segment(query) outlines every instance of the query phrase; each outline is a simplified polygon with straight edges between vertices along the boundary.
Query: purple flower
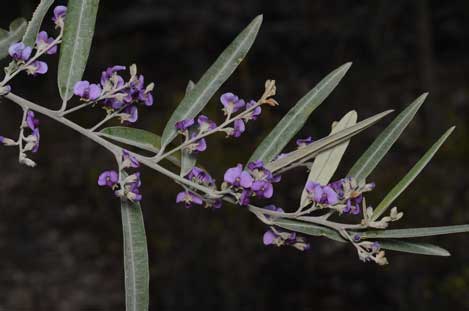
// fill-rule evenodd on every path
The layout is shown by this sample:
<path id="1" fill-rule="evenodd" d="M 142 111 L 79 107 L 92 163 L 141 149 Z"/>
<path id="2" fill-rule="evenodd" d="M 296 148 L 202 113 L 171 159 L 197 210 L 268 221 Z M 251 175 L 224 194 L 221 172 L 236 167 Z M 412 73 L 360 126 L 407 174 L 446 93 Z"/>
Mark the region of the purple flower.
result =
<path id="1" fill-rule="evenodd" d="M 109 67 L 104 71 L 102 72 L 100 82 L 103 87 L 104 87 L 107 81 L 109 81 L 114 74 L 115 73 L 119 71 L 125 70 L 127 68 L 124 66 L 118 65 L 114 65 L 116 66 Z M 117 85 L 114 86 L 116 87 L 121 87 L 124 85 L 124 81 L 122 77 L 118 75 L 117 76 L 117 81 L 118 81 Z"/>
<path id="2" fill-rule="evenodd" d="M 231 114 L 236 112 L 243 108 L 245 104 L 244 100 L 238 98 L 238 96 L 237 96 L 232 93 L 224 93 L 220 98 L 220 100 L 223 106 L 224 106 L 223 110 L 226 115 L 231 115 Z"/>
<path id="3" fill-rule="evenodd" d="M 273 185 L 269 182 L 261 180 L 257 180 L 255 181 L 254 181 L 251 188 L 256 194 L 258 196 L 262 198 L 271 198 L 273 195 Z"/>
<path id="4" fill-rule="evenodd" d="M 289 245 L 294 247 L 302 251 L 310 249 L 310 245 L 306 242 L 304 238 L 299 236 L 294 232 L 290 232 L 274 230 L 269 230 L 264 233 L 263 238 L 263 244 L 267 246 L 270 245 L 282 246 L 283 245 Z"/>
<path id="5" fill-rule="evenodd" d="M 309 195 L 310 199 L 314 202 L 321 204 L 333 205 L 338 203 L 338 196 L 336 192 L 329 186 L 322 186 L 318 183 L 309 181 L 306 185 L 306 189 Z"/>
<path id="6" fill-rule="evenodd" d="M 302 147 L 304 147 L 313 142 L 313 140 L 311 136 L 308 137 L 303 139 L 297 139 L 296 142 L 297 146 L 301 148 Z"/>
<path id="7" fill-rule="evenodd" d="M 230 168 L 225 172 L 224 177 L 224 181 L 230 185 L 237 187 L 249 188 L 252 186 L 253 180 L 252 176 L 247 172 L 243 171 L 243 167 L 242 164 L 237 164 L 237 166 Z"/>
<path id="8" fill-rule="evenodd" d="M 244 121 L 240 119 L 236 119 L 234 122 L 234 126 L 228 134 L 230 136 L 236 137 L 236 138 L 241 136 L 241 135 L 245 130 L 245 126 Z"/>
<path id="9" fill-rule="evenodd" d="M 117 172 L 113 170 L 108 170 L 110 171 L 105 171 L 100 174 L 98 178 L 98 185 L 101 186 L 106 186 L 111 188 L 115 188 L 116 184 L 117 185 L 119 177 Z"/>
<path id="10" fill-rule="evenodd" d="M 47 73 L 48 69 L 48 64 L 42 61 L 34 61 L 33 63 L 26 67 L 26 71 L 29 75 L 33 75 L 34 76 L 39 74 L 43 74 Z"/>
<path id="11" fill-rule="evenodd" d="M 247 166 L 249 170 L 254 171 L 252 170 L 259 169 L 264 169 L 264 164 L 262 160 L 257 160 L 253 162 L 249 162 Z"/>
<path id="12" fill-rule="evenodd" d="M 127 107 L 123 110 L 123 114 L 121 116 L 121 121 L 125 121 L 131 123 L 135 123 L 138 119 L 138 108 L 134 105 L 132 105 Z"/>
<path id="13" fill-rule="evenodd" d="M 192 192 L 188 191 L 184 191 L 179 193 L 178 192 L 176 199 L 176 203 L 184 203 L 186 208 L 190 208 L 193 204 L 202 205 L 203 201 L 201 197 Z"/>
<path id="14" fill-rule="evenodd" d="M 361 207 L 363 200 L 363 192 L 367 192 L 373 190 L 376 184 L 372 183 L 368 183 L 363 186 L 359 186 L 354 178 L 343 178 L 330 184 L 330 187 L 336 192 L 339 199 L 345 201 L 345 207 L 343 211 L 344 213 L 359 214 L 361 211 Z"/>
<path id="15" fill-rule="evenodd" d="M 189 180 L 193 181 L 199 184 L 210 185 L 214 185 L 214 180 L 208 173 L 201 169 L 197 167 L 193 167 L 184 177 Z"/>
<path id="16" fill-rule="evenodd" d="M 152 93 L 144 91 L 139 93 L 139 100 L 143 102 L 145 106 L 152 106 L 154 101 Z"/>
<path id="17" fill-rule="evenodd" d="M 74 94 L 81 97 L 82 100 L 88 100 L 92 101 L 98 99 L 100 96 L 102 91 L 100 86 L 96 84 L 91 84 L 87 81 L 80 81 L 75 84 L 74 89 Z"/>
<path id="18" fill-rule="evenodd" d="M 247 206 L 250 202 L 250 197 L 251 197 L 253 193 L 252 191 L 248 189 L 244 189 L 241 194 L 240 198 L 239 199 L 239 204 L 242 206 Z"/>
<path id="19" fill-rule="evenodd" d="M 52 19 L 53 22 L 59 27 L 63 27 L 64 23 L 65 16 L 67 11 L 67 7 L 65 6 L 56 6 L 53 11 L 54 15 Z"/>
<path id="20" fill-rule="evenodd" d="M 31 148 L 32 153 L 37 153 L 39 149 L 40 141 L 40 135 L 39 128 L 35 128 L 32 133 L 32 137 L 34 138 L 33 143 L 32 150 Z"/>
<path id="21" fill-rule="evenodd" d="M 39 124 L 39 121 L 35 116 L 34 112 L 30 110 L 27 111 L 26 119 L 26 123 L 28 127 L 32 130 L 35 130 Z"/>
<path id="22" fill-rule="evenodd" d="M 217 126 L 215 122 L 211 120 L 206 116 L 204 115 L 200 115 L 197 120 L 197 121 L 199 125 L 199 132 L 206 132 L 210 130 L 214 130 Z"/>
<path id="23" fill-rule="evenodd" d="M 207 148 L 206 140 L 204 138 L 200 138 L 202 139 L 197 140 L 188 146 L 188 152 L 192 153 L 196 153 L 205 151 Z M 197 136 L 196 133 L 192 133 L 191 138 L 192 139 L 193 139 Z"/>
<path id="24" fill-rule="evenodd" d="M 27 46 L 25 46 L 25 44 L 21 42 L 17 43 L 11 44 L 8 51 L 10 56 L 17 61 L 22 61 L 26 62 L 30 57 L 32 52 L 32 48 Z"/>
<path id="25" fill-rule="evenodd" d="M 122 152 L 122 167 L 125 168 L 138 168 L 140 165 L 138 161 L 135 156 L 131 155 L 128 151 L 124 149 Z"/>
<path id="26" fill-rule="evenodd" d="M 193 118 L 189 118 L 191 119 L 186 119 L 179 121 L 178 120 L 175 124 L 176 129 L 182 132 L 183 132 L 193 125 L 194 125 L 195 122 Z"/>
<path id="27" fill-rule="evenodd" d="M 54 39 L 53 37 L 49 37 L 46 31 L 42 31 L 38 33 L 36 41 L 37 48 L 40 50 L 48 48 L 47 52 L 45 52 L 49 55 L 54 55 L 57 51 L 57 45 L 51 46 L 49 46 L 53 43 Z"/>
<path id="28" fill-rule="evenodd" d="M 256 120 L 261 113 L 262 111 L 261 106 L 258 106 L 255 108 L 244 117 L 244 118 L 246 121 L 251 120 Z M 257 102 L 253 100 L 250 100 L 246 105 L 246 109 L 249 109 L 254 106 L 257 105 Z"/>
<path id="29" fill-rule="evenodd" d="M 128 199 L 134 202 L 136 201 L 138 202 L 142 200 L 142 196 L 140 193 L 139 188 L 141 185 L 140 173 L 136 172 L 126 178 L 125 190 L 125 194 Z"/>

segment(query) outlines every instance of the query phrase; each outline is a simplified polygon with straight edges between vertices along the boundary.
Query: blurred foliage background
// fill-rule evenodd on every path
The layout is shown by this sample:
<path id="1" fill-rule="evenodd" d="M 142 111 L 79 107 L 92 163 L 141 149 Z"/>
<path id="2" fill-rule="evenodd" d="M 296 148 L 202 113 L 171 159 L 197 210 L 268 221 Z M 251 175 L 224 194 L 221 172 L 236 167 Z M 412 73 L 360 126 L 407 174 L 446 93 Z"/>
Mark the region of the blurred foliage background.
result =
<path id="1" fill-rule="evenodd" d="M 396 183 L 445 129 L 454 124 L 457 130 L 431 164 L 397 203 L 406 214 L 401 227 L 468 223 L 469 107 L 469 1 L 456 1 L 333 1 L 319 0 L 267 1 L 263 0 L 239 1 L 103 0 L 100 7 L 96 35 L 85 78 L 98 81 L 101 70 L 110 65 L 137 63 L 147 80 L 156 82 L 156 104 L 149 109 L 142 108 L 138 126 L 158 133 L 181 98 L 188 80 L 197 80 L 223 49 L 252 18 L 263 12 L 264 22 L 257 40 L 247 58 L 221 91 L 232 91 L 247 99 L 260 97 L 265 79 L 277 79 L 279 108 L 265 109 L 261 119 L 251 124 L 241 139 L 209 138 L 209 150 L 199 160 L 220 180 L 226 168 L 246 160 L 257 144 L 295 102 L 331 70 L 348 61 L 355 63 L 341 84 L 312 117 L 300 135 L 318 138 L 328 133 L 331 123 L 351 109 L 357 109 L 361 119 L 386 109 L 402 109 L 425 90 L 431 93 L 421 112 L 372 176 L 378 187 L 368 198 L 373 205 Z M 453 257 L 441 258 L 388 253 L 390 265 L 384 268 L 361 263 L 353 249 L 328 240 L 312 239 L 312 251 L 304 253 L 288 248 L 267 248 L 262 245 L 263 225 L 242 208 L 226 205 L 220 210 L 186 209 L 174 203 L 178 187 L 150 170 L 143 170 L 143 207 L 147 229 L 151 270 L 151 310 L 211 309 L 234 310 L 355 310 L 414 310 L 469 309 L 469 263 L 468 236 L 437 237 L 431 240 L 452 251 Z M 98 189 L 96 182 L 99 171 L 114 167 L 113 159 L 100 147 L 46 118 L 41 118 L 42 144 L 36 159 L 40 166 L 31 169 L 18 165 L 16 150 L 1 147 L 0 156 L 0 310 L 124 310 L 121 226 L 118 203 L 109 191 Z M 18 94 L 49 107 L 60 107 L 55 75 L 57 57 L 49 60 L 50 73 L 44 77 L 17 79 L 12 86 Z M 306 172 L 296 171 L 285 175 L 274 202 L 288 211 L 297 207 Z M 347 170 L 391 118 L 354 138 L 339 173 Z M 0 13 L 0 26 L 4 28 L 17 16 L 30 17 L 38 0 L 11 1 Z M 17 105 L 2 100 L 0 134 L 14 137 L 21 116 Z M 98 108 L 73 115 L 77 122 L 91 125 L 104 115 Z M 223 117 L 218 100 L 214 98 L 206 113 L 218 121 Z"/>

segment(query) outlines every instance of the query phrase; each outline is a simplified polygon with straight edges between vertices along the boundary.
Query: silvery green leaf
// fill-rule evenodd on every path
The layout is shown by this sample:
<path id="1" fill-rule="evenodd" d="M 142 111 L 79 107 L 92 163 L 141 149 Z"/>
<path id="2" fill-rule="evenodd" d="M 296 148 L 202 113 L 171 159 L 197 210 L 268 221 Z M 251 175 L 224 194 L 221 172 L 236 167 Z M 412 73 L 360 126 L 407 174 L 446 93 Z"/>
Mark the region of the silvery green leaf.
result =
<path id="1" fill-rule="evenodd" d="M 411 183 L 420 173 L 423 169 L 429 162 L 438 150 L 453 131 L 455 127 L 453 126 L 444 133 L 432 146 L 412 168 L 399 182 L 385 197 L 379 204 L 374 211 L 371 220 L 375 220 L 383 214 L 387 209 L 394 201 Z"/>
<path id="2" fill-rule="evenodd" d="M 316 182 L 322 185 L 326 185 L 330 180 L 334 174 L 349 144 L 350 140 L 347 140 L 332 148 L 318 154 L 311 167 L 307 182 Z M 356 111 L 349 111 L 332 129 L 330 135 L 335 134 L 343 130 L 356 124 L 357 119 L 357 115 Z M 305 206 L 307 199 L 306 185 L 302 193 L 300 206 Z"/>
<path id="3" fill-rule="evenodd" d="M 8 55 L 8 50 L 11 44 L 15 43 L 20 41 L 23 35 L 26 30 L 27 25 L 27 21 L 23 18 L 18 18 L 11 22 L 9 27 L 9 31 L 4 30 L 0 28 L 0 59 L 2 59 Z"/>
<path id="4" fill-rule="evenodd" d="M 395 251 L 425 255 L 438 256 L 450 256 L 450 254 L 447 250 L 435 245 L 424 243 L 411 242 L 395 240 L 388 240 L 384 241 L 379 241 L 381 248 L 384 249 Z"/>
<path id="5" fill-rule="evenodd" d="M 219 88 L 230 76 L 244 58 L 252 45 L 256 37 L 262 22 L 262 16 L 259 15 L 245 28 L 223 52 L 197 83 L 189 96 L 185 96 L 171 116 L 163 131 L 162 138 L 162 145 L 164 149 L 175 137 L 177 133 L 175 126 L 176 122 L 181 120 L 195 117 L 205 106 Z"/>
<path id="6" fill-rule="evenodd" d="M 181 153 L 181 167 L 180 174 L 181 176 L 185 176 L 191 168 L 195 166 L 197 161 L 195 154 L 191 153 L 184 149 Z M 186 90 L 185 96 L 188 96 L 195 86 L 194 82 L 189 80 Z"/>
<path id="7" fill-rule="evenodd" d="M 136 147 L 140 149 L 149 151 L 154 153 L 158 153 L 161 145 L 161 137 L 151 132 L 145 130 L 121 126 L 111 127 L 105 128 L 100 131 L 100 136 L 102 136 L 127 145 Z M 172 156 L 168 156 L 167 159 L 174 164 L 180 166 L 180 153 L 178 152 Z"/>
<path id="8" fill-rule="evenodd" d="M 367 231 L 360 234 L 362 238 L 378 239 L 385 238 L 407 238 L 422 237 L 440 235 L 454 234 L 459 233 L 469 232 L 469 225 L 454 225 L 452 226 L 430 227 L 417 228 L 401 229 L 377 230 Z"/>
<path id="9" fill-rule="evenodd" d="M 359 181 L 364 181 L 371 173 L 390 149 L 413 118 L 426 99 L 428 93 L 424 93 L 419 97 L 396 117 L 391 123 L 375 140 L 365 152 L 352 167 L 347 175 L 350 177 L 354 177 Z"/>
<path id="10" fill-rule="evenodd" d="M 323 236 L 333 240 L 341 242 L 346 242 L 335 230 L 329 228 L 306 222 L 279 218 L 272 221 L 274 225 L 288 230 L 305 234 L 313 236 Z"/>
<path id="11" fill-rule="evenodd" d="M 42 24 L 44 18 L 50 8 L 54 2 L 54 0 L 41 0 L 27 26 L 27 28 L 22 41 L 26 46 L 34 46 L 36 39 L 38 33 Z"/>
<path id="12" fill-rule="evenodd" d="M 310 115 L 329 95 L 339 83 L 349 69 L 352 64 L 349 62 L 336 69 L 329 74 L 322 80 L 311 90 L 295 104 L 261 143 L 256 149 L 250 158 L 248 162 L 252 162 L 256 160 L 261 160 L 265 162 L 271 161 L 275 156 L 279 154 L 288 143 L 304 125 Z"/>
<path id="13" fill-rule="evenodd" d="M 65 19 L 64 34 L 61 46 L 58 71 L 58 84 L 60 95 L 64 102 L 68 101 L 73 95 L 73 89 L 75 84 L 82 79 L 87 62 L 94 32 L 96 17 L 98 9 L 99 0 L 69 0 L 67 7 L 67 15 Z"/>
<path id="14" fill-rule="evenodd" d="M 144 222 L 140 204 L 136 202 L 130 202 L 125 199 L 121 199 L 121 211 L 123 231 L 124 267 L 125 279 L 126 311 L 144 311 L 148 310 L 149 296 L 149 269 L 147 245 Z"/>
<path id="15" fill-rule="evenodd" d="M 392 110 L 388 110 L 366 119 L 350 127 L 329 136 L 323 138 L 290 153 L 286 156 L 268 163 L 265 167 L 273 173 L 285 167 L 294 163 L 311 159 L 318 155 L 319 153 L 329 149 L 338 145 L 367 128 L 371 126 L 388 114 L 392 112 Z"/>

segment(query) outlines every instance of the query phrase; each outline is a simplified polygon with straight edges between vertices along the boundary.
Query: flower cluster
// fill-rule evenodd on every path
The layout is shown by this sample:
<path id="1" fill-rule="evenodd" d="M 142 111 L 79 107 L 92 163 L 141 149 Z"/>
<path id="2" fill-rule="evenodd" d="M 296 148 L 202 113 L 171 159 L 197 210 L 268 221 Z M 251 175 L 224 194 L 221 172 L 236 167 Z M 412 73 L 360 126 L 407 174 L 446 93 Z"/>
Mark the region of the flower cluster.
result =
<path id="1" fill-rule="evenodd" d="M 272 245 L 279 246 L 277 247 L 284 246 L 291 246 L 299 250 L 304 251 L 310 249 L 310 244 L 306 242 L 305 238 L 299 235 L 295 232 L 289 232 L 285 230 L 272 227 L 264 233 L 263 238 L 263 244 L 267 246 Z M 274 205 L 269 205 L 264 207 L 265 209 L 277 212 L 284 212 L 282 208 L 279 208 Z M 268 216 L 265 217 L 269 218 Z"/>
<path id="2" fill-rule="evenodd" d="M 271 198 L 274 192 L 273 183 L 276 183 L 280 181 L 280 176 L 273 176 L 271 172 L 264 167 L 264 163 L 259 160 L 254 162 L 250 162 L 247 166 L 247 170 L 243 170 L 242 164 L 237 164 L 237 166 L 230 168 L 224 173 L 224 187 L 230 187 L 237 192 L 240 193 L 239 198 L 239 204 L 243 206 L 248 205 L 251 197 L 266 198 Z"/>
<path id="3" fill-rule="evenodd" d="M 33 161 L 27 157 L 26 152 L 30 151 L 35 154 L 39 149 L 40 135 L 38 124 L 39 126 L 39 120 L 35 116 L 34 112 L 29 109 L 26 113 L 26 117 L 25 121 L 22 125 L 23 131 L 22 129 L 20 140 L 21 138 L 20 147 L 20 156 L 19 154 L 20 163 L 33 167 L 37 164 Z M 30 131 L 30 135 L 24 135 L 24 130 L 26 129 Z"/>
<path id="4" fill-rule="evenodd" d="M 205 202 L 205 207 L 212 207 L 217 209 L 222 206 L 221 199 L 202 199 L 202 197 L 195 193 L 189 190 L 185 190 L 177 194 L 176 199 L 176 203 L 184 203 L 185 207 L 188 208 L 192 207 L 192 204 L 201 205 Z M 202 169 L 197 167 L 193 167 L 184 177 L 186 179 L 201 185 L 214 189 L 215 187 L 215 181 L 206 171 Z"/>
<path id="5" fill-rule="evenodd" d="M 245 131 L 245 124 L 250 120 L 256 120 L 260 115 L 262 111 L 261 106 L 256 104 L 258 103 L 254 100 L 250 100 L 247 104 L 244 99 L 240 99 L 237 95 L 229 92 L 222 95 L 221 94 L 220 101 L 223 107 L 222 110 L 227 117 L 229 119 L 232 114 L 245 110 L 245 112 L 238 115 L 238 117 L 233 118 L 233 127 L 228 127 L 224 130 L 227 134 L 229 136 L 237 138 Z"/>
<path id="6" fill-rule="evenodd" d="M 385 256 L 385 251 L 381 250 L 381 246 L 379 242 L 375 241 L 374 242 L 368 241 L 364 241 L 357 244 L 356 236 L 353 237 L 354 241 L 358 247 L 357 246 L 358 251 L 359 259 L 365 262 L 369 262 L 373 261 L 379 265 L 384 265 L 388 264 L 387 258 Z"/>
<path id="7" fill-rule="evenodd" d="M 176 122 L 175 126 L 178 131 L 185 137 L 186 141 L 192 140 L 184 149 L 190 153 L 196 153 L 205 151 L 207 147 L 206 140 L 203 138 L 197 139 L 197 137 L 213 130 L 217 127 L 216 123 L 204 115 L 200 115 L 197 119 L 197 126 L 194 118 L 190 118 Z"/>
<path id="8" fill-rule="evenodd" d="M 363 193 L 373 190 L 375 186 L 374 183 L 359 185 L 355 179 L 351 177 L 347 177 L 323 186 L 318 183 L 309 181 L 305 186 L 308 196 L 309 202 L 311 202 L 322 208 L 326 207 L 337 209 L 340 213 L 359 214 L 362 209 L 363 197 Z"/>
<path id="9" fill-rule="evenodd" d="M 85 80 L 77 82 L 74 87 L 74 95 L 79 96 L 82 101 L 91 103 L 102 102 L 102 106 L 109 114 L 114 113 L 121 119 L 121 122 L 135 123 L 138 119 L 138 105 L 152 106 L 154 101 L 152 93 L 154 86 L 154 82 L 145 86 L 144 75 L 137 75 L 137 69 L 135 65 L 130 66 L 130 79 L 126 82 L 119 72 L 125 70 L 125 66 L 116 65 L 108 68 L 101 73 L 100 83 L 91 83 Z"/>
<path id="10" fill-rule="evenodd" d="M 112 189 L 117 197 L 124 197 L 133 202 L 137 202 L 142 200 L 142 196 L 139 189 L 141 185 L 140 172 L 136 172 L 132 174 L 128 175 L 125 170 L 138 168 L 140 165 L 137 159 L 126 150 L 123 150 L 120 164 L 121 176 L 116 170 L 108 170 L 101 173 L 98 178 L 98 185 L 104 187 L 108 187 Z"/>

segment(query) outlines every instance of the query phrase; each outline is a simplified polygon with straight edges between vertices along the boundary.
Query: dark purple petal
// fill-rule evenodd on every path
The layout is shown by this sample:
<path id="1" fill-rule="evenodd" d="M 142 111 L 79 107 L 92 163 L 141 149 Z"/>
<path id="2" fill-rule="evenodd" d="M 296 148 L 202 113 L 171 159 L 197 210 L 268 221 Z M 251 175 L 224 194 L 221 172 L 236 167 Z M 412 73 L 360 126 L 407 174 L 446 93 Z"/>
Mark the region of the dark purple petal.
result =
<path id="1" fill-rule="evenodd" d="M 182 121 L 177 121 L 175 125 L 176 129 L 178 129 L 180 131 L 184 131 L 186 130 L 193 125 L 194 125 L 195 122 L 193 118 L 189 118 L 191 119 L 180 120 Z"/>

